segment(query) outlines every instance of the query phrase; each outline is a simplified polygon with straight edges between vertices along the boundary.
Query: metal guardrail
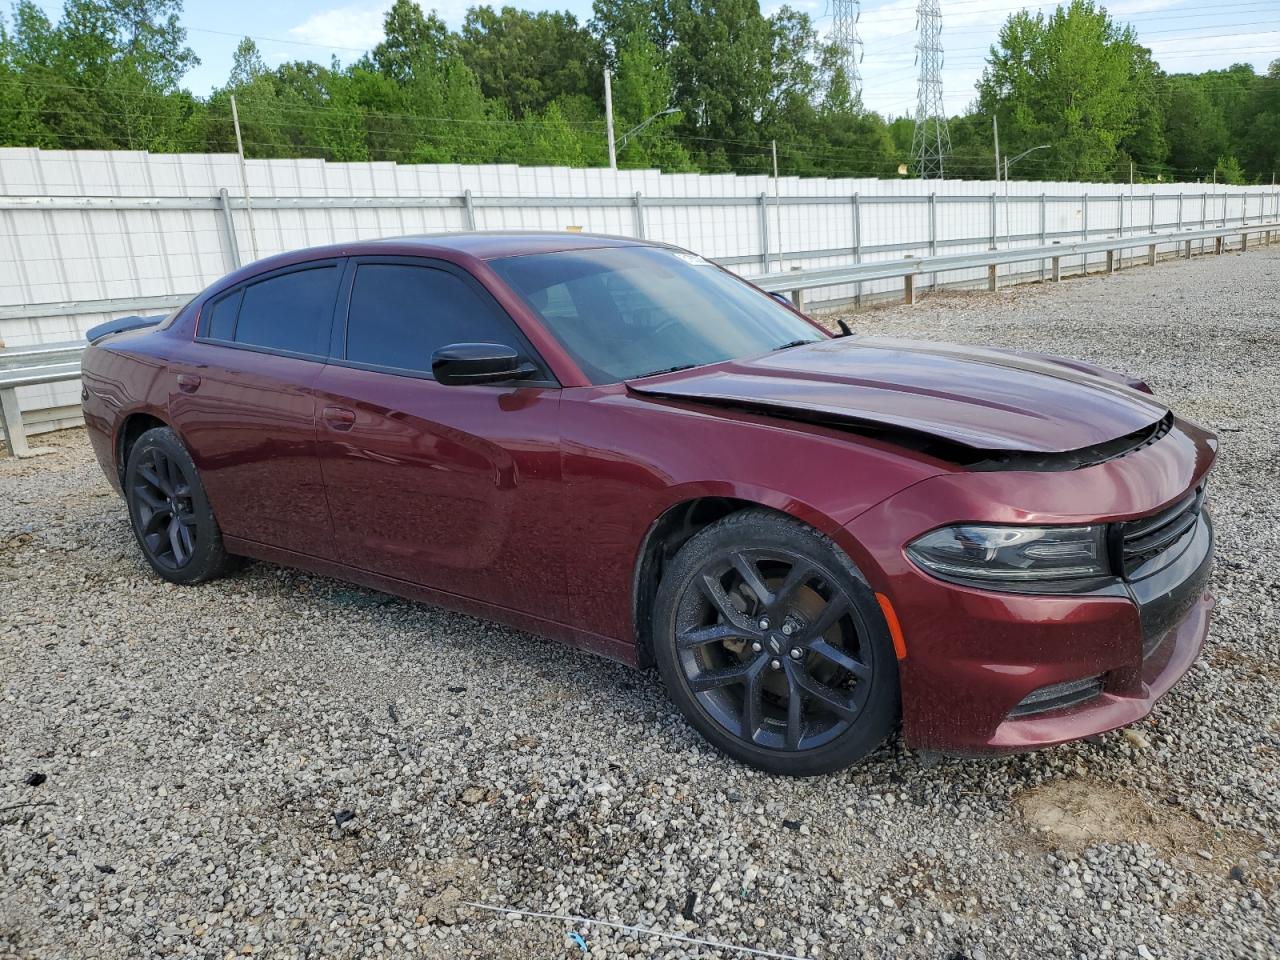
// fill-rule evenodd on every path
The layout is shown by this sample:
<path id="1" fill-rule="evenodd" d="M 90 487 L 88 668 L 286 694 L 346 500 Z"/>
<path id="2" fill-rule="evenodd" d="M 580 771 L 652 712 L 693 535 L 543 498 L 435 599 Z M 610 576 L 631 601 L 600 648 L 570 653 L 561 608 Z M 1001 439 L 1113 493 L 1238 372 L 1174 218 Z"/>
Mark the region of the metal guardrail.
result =
<path id="1" fill-rule="evenodd" d="M 904 302 L 915 303 L 915 277 L 921 274 L 987 268 L 989 290 L 998 289 L 998 266 L 1039 260 L 1052 262 L 1052 280 L 1061 280 L 1061 258 L 1103 253 L 1107 256 L 1106 273 L 1114 273 L 1117 252 L 1146 246 L 1148 250 L 1147 264 L 1155 265 L 1157 246 L 1180 243 L 1184 257 L 1191 258 L 1193 243 L 1213 239 L 1215 254 L 1222 254 L 1226 238 L 1241 237 L 1241 249 L 1247 249 L 1249 235 L 1263 233 L 1268 243 L 1273 232 L 1280 232 L 1280 221 L 1211 229 L 1147 234 L 939 256 L 913 257 L 830 268 L 782 272 L 746 278 L 768 292 L 790 292 L 799 307 L 805 290 L 897 278 L 904 280 Z M 0 400 L 5 438 L 13 456 L 26 457 L 52 451 L 28 446 L 15 391 L 20 387 L 64 381 L 79 377 L 83 343 L 76 341 L 0 350 Z M 145 298 L 147 306 L 184 302 L 189 296 Z M 40 316 L 40 304 L 22 308 L 30 316 Z M 118 310 L 124 301 L 103 301 Z M 130 300 L 129 304 L 141 304 L 142 300 Z"/>
<path id="2" fill-rule="evenodd" d="M 1183 245 L 1183 256 L 1190 259 L 1193 243 L 1213 239 L 1215 253 L 1222 254 L 1226 238 L 1241 237 L 1241 250 L 1247 249 L 1249 234 L 1264 233 L 1269 243 L 1271 233 L 1280 231 L 1280 221 L 1272 222 L 1202 230 L 1134 235 L 1096 240 L 924 257 L 915 257 L 835 267 L 764 274 L 745 278 L 762 289 L 778 293 L 792 292 L 792 297 L 800 307 L 803 290 L 864 283 L 869 281 L 900 278 L 904 279 L 904 303 L 915 303 L 915 278 L 921 274 L 987 268 L 989 290 L 998 290 L 998 266 L 1035 261 L 1052 261 L 1052 280 L 1061 280 L 1061 258 L 1106 253 L 1106 274 L 1114 273 L 1117 251 L 1148 247 L 1148 264 L 1155 264 L 1157 246 L 1174 243 Z"/>
<path id="3" fill-rule="evenodd" d="M 80 375 L 80 357 L 85 345 L 82 341 L 72 341 L 0 350 L 0 421 L 11 454 L 18 457 L 29 457 L 52 451 L 48 448 L 31 448 L 27 442 L 25 428 L 15 393 L 19 387 L 59 382 L 74 379 Z"/>

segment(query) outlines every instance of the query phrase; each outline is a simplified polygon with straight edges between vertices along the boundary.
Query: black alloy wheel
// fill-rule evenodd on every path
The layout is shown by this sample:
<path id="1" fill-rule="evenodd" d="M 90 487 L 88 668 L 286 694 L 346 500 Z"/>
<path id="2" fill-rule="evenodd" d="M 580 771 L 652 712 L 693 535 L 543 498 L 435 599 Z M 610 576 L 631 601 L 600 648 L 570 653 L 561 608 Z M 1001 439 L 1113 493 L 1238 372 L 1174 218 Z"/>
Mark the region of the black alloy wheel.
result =
<path id="1" fill-rule="evenodd" d="M 160 446 L 152 446 L 143 451 L 132 477 L 131 494 L 137 504 L 140 536 L 146 554 L 164 568 L 176 571 L 188 564 L 194 556 L 198 531 L 192 503 L 192 486 L 179 464 Z"/>
<path id="2" fill-rule="evenodd" d="M 696 534 L 678 553 L 660 587 L 655 653 L 674 700 L 709 740 L 739 759 L 772 772 L 803 775 L 843 768 L 872 750 L 890 732 L 898 716 L 897 667 L 887 629 L 873 594 L 849 561 L 826 537 L 790 518 L 760 509 L 732 515 Z"/>
<path id="3" fill-rule="evenodd" d="M 161 577 L 176 583 L 191 584 L 210 579 L 227 571 L 232 561 L 224 549 L 220 530 L 209 504 L 193 460 L 175 433 L 168 427 L 158 427 L 142 433 L 129 452 L 123 483 L 133 531 L 146 560 Z"/>

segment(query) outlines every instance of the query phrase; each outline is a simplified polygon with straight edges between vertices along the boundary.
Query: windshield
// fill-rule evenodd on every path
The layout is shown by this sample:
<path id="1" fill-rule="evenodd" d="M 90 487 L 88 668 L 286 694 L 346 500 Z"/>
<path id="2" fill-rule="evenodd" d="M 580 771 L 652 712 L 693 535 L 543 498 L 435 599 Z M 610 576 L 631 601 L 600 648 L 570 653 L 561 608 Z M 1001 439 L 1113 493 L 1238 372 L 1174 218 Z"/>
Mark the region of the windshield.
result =
<path id="1" fill-rule="evenodd" d="M 696 255 L 646 245 L 575 250 L 492 260 L 489 265 L 537 312 L 546 326 L 594 384 L 604 384 L 682 368 L 763 354 L 783 347 L 824 339 L 821 332 L 777 302 Z"/>

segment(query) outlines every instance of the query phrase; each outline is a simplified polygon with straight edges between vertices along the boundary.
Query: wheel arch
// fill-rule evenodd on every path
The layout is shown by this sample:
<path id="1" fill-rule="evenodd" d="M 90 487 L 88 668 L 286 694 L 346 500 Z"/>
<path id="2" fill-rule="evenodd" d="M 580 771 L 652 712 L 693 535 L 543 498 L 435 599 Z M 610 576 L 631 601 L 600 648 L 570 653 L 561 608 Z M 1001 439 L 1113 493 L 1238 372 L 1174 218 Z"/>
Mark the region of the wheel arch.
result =
<path id="1" fill-rule="evenodd" d="M 840 531 L 840 526 L 820 511 L 793 498 L 769 490 L 742 489 L 726 485 L 715 485 L 702 489 L 691 489 L 665 509 L 650 524 L 642 541 L 634 565 L 632 597 L 637 663 L 642 668 L 653 665 L 653 606 L 664 569 L 685 542 L 703 528 L 731 514 L 750 509 L 764 509 L 800 521 L 833 539 Z"/>
<path id="2" fill-rule="evenodd" d="M 115 468 L 122 485 L 129 454 L 137 440 L 148 430 L 159 427 L 169 427 L 171 430 L 173 426 L 151 409 L 138 409 L 125 416 L 121 421 L 116 433 L 115 444 Z"/>

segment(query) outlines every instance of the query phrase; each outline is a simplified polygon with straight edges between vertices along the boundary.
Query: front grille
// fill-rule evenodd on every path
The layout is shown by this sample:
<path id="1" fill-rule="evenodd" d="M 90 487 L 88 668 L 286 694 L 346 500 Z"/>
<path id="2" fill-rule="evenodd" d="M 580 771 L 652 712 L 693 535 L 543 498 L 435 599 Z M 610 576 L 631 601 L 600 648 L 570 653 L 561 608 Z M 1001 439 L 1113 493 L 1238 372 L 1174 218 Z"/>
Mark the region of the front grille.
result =
<path id="1" fill-rule="evenodd" d="M 1125 574 L 1131 573 L 1147 561 L 1167 550 L 1195 527 L 1203 507 L 1205 488 L 1203 482 L 1196 490 L 1169 507 L 1155 514 L 1120 524 L 1120 557 Z"/>
<path id="2" fill-rule="evenodd" d="M 1102 693 L 1103 685 L 1101 675 L 1049 685 L 1035 690 L 1010 711 L 1009 717 L 1023 717 L 1076 706 L 1094 698 Z"/>

